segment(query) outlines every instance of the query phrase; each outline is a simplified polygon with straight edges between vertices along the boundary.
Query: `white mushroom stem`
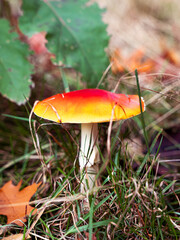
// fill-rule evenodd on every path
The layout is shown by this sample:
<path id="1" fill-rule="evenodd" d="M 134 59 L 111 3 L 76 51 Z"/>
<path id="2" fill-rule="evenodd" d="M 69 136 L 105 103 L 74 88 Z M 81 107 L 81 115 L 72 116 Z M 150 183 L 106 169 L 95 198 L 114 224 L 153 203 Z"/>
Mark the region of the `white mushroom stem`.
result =
<path id="1" fill-rule="evenodd" d="M 88 189 L 91 190 L 95 184 L 95 178 L 96 178 L 99 160 L 99 152 L 97 147 L 98 139 L 98 124 L 96 123 L 83 123 L 85 124 L 81 124 L 81 145 L 79 157 L 79 162 L 80 168 L 83 178 L 81 186 L 81 192 L 83 193 L 87 191 Z"/>

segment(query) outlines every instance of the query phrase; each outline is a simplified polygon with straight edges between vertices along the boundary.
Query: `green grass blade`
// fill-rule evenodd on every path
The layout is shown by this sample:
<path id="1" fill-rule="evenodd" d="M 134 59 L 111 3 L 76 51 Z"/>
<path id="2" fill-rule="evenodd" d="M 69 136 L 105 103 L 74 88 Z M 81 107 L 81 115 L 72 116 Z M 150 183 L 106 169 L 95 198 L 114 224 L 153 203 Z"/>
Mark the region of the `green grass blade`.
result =
<path id="1" fill-rule="evenodd" d="M 20 117 L 12 115 L 6 114 L 2 114 L 2 116 L 8 117 L 14 119 L 24 121 L 29 122 L 29 118 Z M 31 120 L 33 122 L 36 120 Z"/>
<path id="2" fill-rule="evenodd" d="M 172 182 L 165 187 L 162 191 L 163 194 L 170 189 L 172 185 L 177 181 L 175 180 L 172 181 Z"/>
<path id="3" fill-rule="evenodd" d="M 144 158 L 144 159 L 139 167 L 137 171 L 137 176 L 139 176 L 139 175 L 147 161 L 150 155 L 150 154 L 152 151 L 156 143 L 158 138 L 160 135 L 162 131 L 158 132 L 158 133 L 152 143 L 148 152 Z M 160 149 L 160 146 L 157 148 Z M 161 145 L 162 140 L 160 143 Z M 156 154 L 157 156 L 157 153 Z"/>
<path id="4" fill-rule="evenodd" d="M 20 157 L 10 161 L 11 162 L 9 162 L 4 166 L 0 169 L 0 173 L 4 171 L 6 169 L 25 159 L 30 157 L 32 155 L 36 153 L 36 150 L 34 150 Z M 51 144 L 46 144 L 42 146 L 41 145 L 41 149 L 45 149 L 49 147 L 50 145 Z"/>
<path id="5" fill-rule="evenodd" d="M 145 123 L 143 111 L 142 107 L 141 98 L 141 92 L 139 82 L 138 76 L 138 72 L 136 68 L 135 73 L 137 85 L 138 94 L 139 98 L 140 105 L 141 115 L 141 119 L 143 130 L 143 132 L 147 148 L 147 149 L 150 154 L 149 150 L 149 146 L 147 134 L 145 127 Z"/>
<path id="6" fill-rule="evenodd" d="M 65 74 L 63 70 L 63 69 L 60 68 L 60 70 L 61 74 L 64 87 L 64 89 L 66 93 L 70 91 L 68 82 Z"/>
<path id="7" fill-rule="evenodd" d="M 117 223 L 118 219 L 107 219 L 109 220 L 105 220 L 93 223 L 92 226 L 93 229 L 96 228 L 103 226 L 107 226 L 109 223 L 114 222 L 112 223 Z M 86 225 L 79 227 L 78 226 L 78 230 L 81 232 L 86 231 L 89 229 L 89 224 L 86 224 Z M 73 233 L 77 233 L 78 232 L 76 228 L 71 228 L 73 229 L 69 229 L 69 230 L 66 234 L 66 236 Z"/>
<path id="8" fill-rule="evenodd" d="M 89 240 L 92 240 L 93 232 L 93 222 L 94 208 L 94 203 L 96 198 L 94 197 L 93 197 L 90 208 L 89 215 Z"/>

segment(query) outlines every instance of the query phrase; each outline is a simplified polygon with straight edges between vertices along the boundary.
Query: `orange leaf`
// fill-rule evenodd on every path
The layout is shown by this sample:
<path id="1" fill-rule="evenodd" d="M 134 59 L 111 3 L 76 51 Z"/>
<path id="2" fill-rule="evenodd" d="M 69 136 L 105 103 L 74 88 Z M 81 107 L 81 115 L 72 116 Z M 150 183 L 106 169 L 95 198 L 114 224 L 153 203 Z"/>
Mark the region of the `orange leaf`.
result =
<path id="1" fill-rule="evenodd" d="M 25 222 L 26 220 L 25 216 L 29 215 L 32 210 L 34 210 L 32 214 L 35 214 L 37 210 L 29 205 L 29 202 L 34 193 L 36 192 L 38 187 L 41 183 L 36 184 L 36 183 L 33 184 L 27 187 L 20 191 L 19 190 L 21 186 L 22 182 L 22 179 L 18 184 L 17 186 L 13 186 L 12 181 L 7 182 L 0 190 L 0 214 L 2 215 L 6 215 L 7 217 L 7 224 L 11 223 L 11 222 L 15 223 L 20 226 L 23 226 L 23 223 L 21 221 Z"/>
<path id="2" fill-rule="evenodd" d="M 152 70 L 153 70 L 155 66 L 155 62 L 151 59 L 149 58 L 145 55 L 145 51 L 141 49 L 137 49 L 139 50 L 134 51 L 127 61 L 127 63 L 129 71 L 135 71 L 133 70 L 138 69 L 138 71 L 142 73 L 143 72 L 147 72 L 145 73 L 152 72 Z"/>
<path id="3" fill-rule="evenodd" d="M 151 72 L 153 71 L 155 66 L 155 62 L 151 59 L 145 56 L 145 54 L 144 50 L 140 49 L 137 50 L 133 52 L 130 56 L 131 57 L 125 58 L 123 57 L 120 52 L 119 49 L 116 49 L 113 54 L 111 58 L 112 66 L 112 72 L 115 74 L 122 73 L 126 70 L 127 70 L 131 72 L 135 70 L 136 69 L 138 69 L 139 72 Z"/>
<path id="4" fill-rule="evenodd" d="M 162 53 L 161 56 L 162 58 L 166 60 L 172 64 L 176 66 L 180 66 L 180 56 L 176 53 L 178 52 L 173 49 L 164 48 Z"/>
<path id="5" fill-rule="evenodd" d="M 1 240 L 23 240 L 23 238 L 24 234 L 14 234 L 16 235 L 7 236 L 9 237 L 5 237 Z M 29 236 L 25 239 L 29 239 L 31 237 Z"/>
<path id="6" fill-rule="evenodd" d="M 124 72 L 125 68 L 124 63 L 126 64 L 125 61 L 127 60 L 123 59 L 123 58 L 121 54 L 119 49 L 116 49 L 112 55 L 110 59 L 111 63 L 112 63 L 112 65 L 111 69 L 114 74 L 116 74 Z"/>

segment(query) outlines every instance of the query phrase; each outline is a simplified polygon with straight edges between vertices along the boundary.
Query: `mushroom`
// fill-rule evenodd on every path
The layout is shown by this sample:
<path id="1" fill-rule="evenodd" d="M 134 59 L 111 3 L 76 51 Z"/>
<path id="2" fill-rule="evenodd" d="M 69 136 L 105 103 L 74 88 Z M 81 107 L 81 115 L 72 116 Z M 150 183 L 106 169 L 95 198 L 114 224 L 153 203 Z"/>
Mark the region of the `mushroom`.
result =
<path id="1" fill-rule="evenodd" d="M 37 103 L 34 107 L 34 113 L 38 116 L 45 119 L 60 123 L 81 123 L 81 143 L 79 155 L 79 159 L 80 171 L 86 175 L 82 180 L 81 189 L 82 193 L 86 192 L 87 189 L 91 190 L 95 183 L 95 178 L 97 174 L 98 166 L 100 161 L 99 152 L 97 147 L 98 141 L 98 123 L 104 122 L 117 121 L 122 119 L 126 119 L 137 115 L 141 113 L 140 104 L 138 95 L 130 95 L 118 94 L 103 90 L 97 89 L 84 89 L 61 94 L 55 95 Z M 141 99 L 142 110 L 144 112 L 145 106 L 143 99 Z"/>

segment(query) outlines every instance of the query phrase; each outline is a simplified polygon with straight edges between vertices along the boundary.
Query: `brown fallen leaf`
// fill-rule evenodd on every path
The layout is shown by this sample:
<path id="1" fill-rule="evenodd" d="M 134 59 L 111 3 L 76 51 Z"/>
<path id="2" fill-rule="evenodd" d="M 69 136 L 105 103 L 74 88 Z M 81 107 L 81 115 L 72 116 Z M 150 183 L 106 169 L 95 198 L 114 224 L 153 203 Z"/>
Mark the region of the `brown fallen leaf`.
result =
<path id="1" fill-rule="evenodd" d="M 17 186 L 13 186 L 12 181 L 7 182 L 0 190 L 0 215 L 6 215 L 7 217 L 7 224 L 11 223 L 11 222 L 15 223 L 20 226 L 23 226 L 23 222 L 27 221 L 26 220 L 25 216 L 29 215 L 32 210 L 35 210 L 31 213 L 34 215 L 35 214 L 37 210 L 29 205 L 29 202 L 31 198 L 37 190 L 38 186 L 42 183 L 35 184 L 37 183 L 35 183 L 27 187 L 20 191 L 19 190 L 21 186 L 22 182 L 22 179 L 18 184 Z"/>
<path id="2" fill-rule="evenodd" d="M 1 240 L 23 240 L 23 234 L 14 234 L 16 235 L 11 235 L 7 237 L 5 237 Z M 30 236 L 29 236 L 25 239 L 30 239 Z"/>
<path id="3" fill-rule="evenodd" d="M 175 66 L 180 67 L 180 60 L 179 49 L 175 49 L 177 48 L 167 46 L 167 44 L 163 41 L 160 42 L 161 52 L 160 57 L 170 63 Z"/>
<path id="4" fill-rule="evenodd" d="M 112 67 L 111 69 L 114 74 L 123 73 L 127 70 L 130 72 L 134 71 L 136 68 L 141 73 L 148 73 L 153 71 L 155 67 L 155 62 L 151 59 L 147 57 L 146 58 L 145 52 L 143 49 L 139 49 L 133 52 L 130 56 L 131 57 L 126 58 L 122 55 L 119 49 L 116 49 L 112 55 L 110 59 L 110 60 L 112 63 Z"/>
<path id="5" fill-rule="evenodd" d="M 89 233 L 84 231 L 85 235 L 87 239 L 88 240 L 89 240 Z M 92 240 L 97 240 L 96 235 L 95 237 L 95 233 L 93 233 L 92 236 Z"/>
<path id="6" fill-rule="evenodd" d="M 112 65 L 111 69 L 113 73 L 113 74 L 117 75 L 116 74 L 124 72 L 125 68 L 125 66 L 121 53 L 119 49 L 116 49 L 113 53 L 111 57 L 110 56 L 110 60 L 112 64 Z"/>
<path id="7" fill-rule="evenodd" d="M 137 68 L 140 73 L 148 73 L 153 71 L 155 66 L 155 62 L 151 59 L 146 56 L 145 51 L 146 50 L 140 49 L 136 49 L 132 54 L 127 60 L 127 68 L 129 71 L 133 71 Z"/>

